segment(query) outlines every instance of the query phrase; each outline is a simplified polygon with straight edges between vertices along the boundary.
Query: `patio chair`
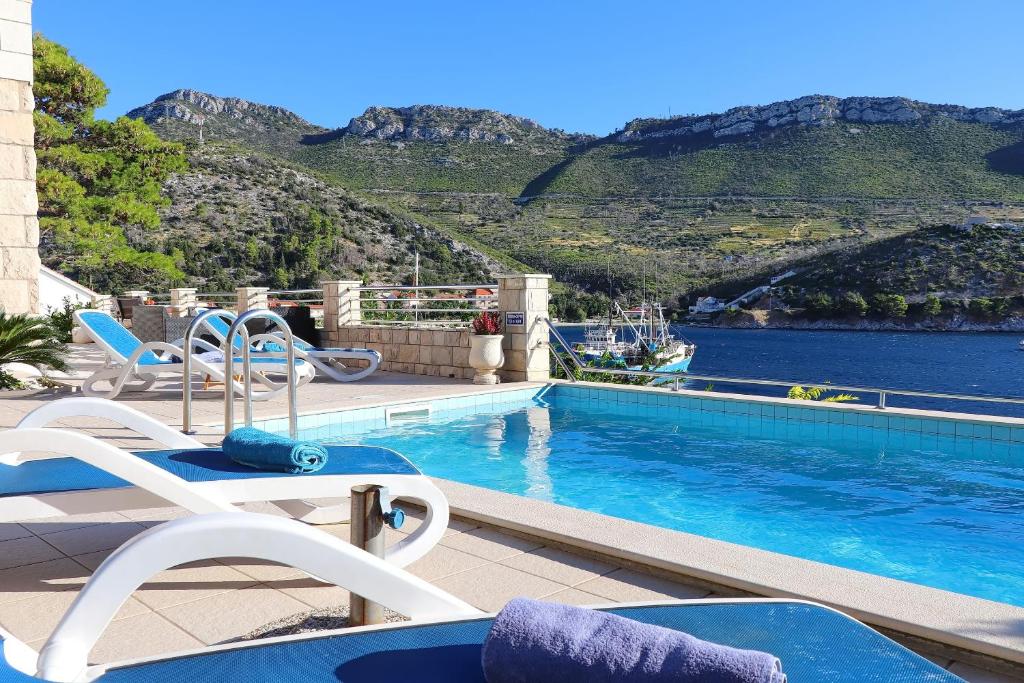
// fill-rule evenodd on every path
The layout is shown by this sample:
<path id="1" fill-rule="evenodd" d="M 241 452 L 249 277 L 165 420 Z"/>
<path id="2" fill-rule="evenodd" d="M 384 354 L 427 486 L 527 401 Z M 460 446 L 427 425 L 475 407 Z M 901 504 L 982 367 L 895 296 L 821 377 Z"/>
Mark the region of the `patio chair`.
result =
<path id="1" fill-rule="evenodd" d="M 326 446 L 329 460 L 322 470 L 307 474 L 288 474 L 260 470 L 235 463 L 218 447 L 209 447 L 128 406 L 100 398 L 66 398 L 43 405 L 24 417 L 15 428 L 0 433 L 0 523 L 84 513 L 179 506 L 196 513 L 239 510 L 238 503 L 269 501 L 302 521 L 316 524 L 335 523 L 348 520 L 350 506 L 344 502 L 319 506 L 306 500 L 347 497 L 354 486 L 375 485 L 386 487 L 388 497 L 412 498 L 426 509 L 426 517 L 416 530 L 387 549 L 388 560 L 402 567 L 423 555 L 441 539 L 448 522 L 448 503 L 438 488 L 403 456 L 389 449 L 370 446 Z M 79 417 L 100 418 L 125 427 L 160 444 L 163 449 L 129 452 L 81 431 L 45 427 L 56 421 Z"/>
<path id="2" fill-rule="evenodd" d="M 315 346 L 301 339 L 294 337 L 295 345 L 295 357 L 311 363 L 318 371 L 339 382 L 351 382 L 365 378 L 376 370 L 382 360 L 381 354 L 374 350 L 362 348 L 324 348 Z M 249 340 L 256 351 L 260 352 L 260 357 L 282 358 L 286 355 L 281 336 L 275 334 L 264 333 L 253 335 Z M 222 311 L 220 315 L 209 318 L 205 321 L 210 332 L 223 343 L 235 314 L 229 311 Z M 346 360 L 356 360 L 368 362 L 367 368 L 349 369 L 342 363 Z M 236 338 L 234 345 L 236 351 L 241 351 L 240 338 Z"/>
<path id="3" fill-rule="evenodd" d="M 183 382 L 192 379 L 182 377 L 182 347 L 159 341 L 143 342 L 105 311 L 82 309 L 74 312 L 75 320 L 81 328 L 106 353 L 108 366 L 97 371 L 85 380 L 81 391 L 88 396 L 98 396 L 114 399 L 123 391 L 148 391 L 159 378 L 168 376 L 181 377 Z M 266 374 L 283 375 L 287 371 L 284 358 L 254 357 L 251 376 L 254 384 L 262 386 L 264 390 L 251 392 L 253 400 L 267 400 L 287 390 L 287 383 L 271 381 Z M 193 356 L 193 371 L 219 382 L 225 382 L 223 363 L 213 362 L 200 356 Z M 299 385 L 309 382 L 316 375 L 313 366 L 303 360 L 295 360 Z M 217 348 L 201 340 L 196 340 L 196 347 L 208 352 L 220 352 Z M 244 394 L 244 387 L 236 377 L 231 380 L 234 391 L 240 395 Z M 101 383 L 108 383 L 111 389 L 104 391 L 95 387 Z"/>
<path id="4" fill-rule="evenodd" d="M 253 514 L 232 515 L 214 514 L 172 521 L 150 529 L 125 543 L 98 568 L 38 653 L 6 634 L 0 680 L 120 683 L 157 683 L 188 680 L 239 683 L 290 681 L 354 683 L 392 681 L 483 683 L 480 648 L 493 619 L 440 589 L 334 537 L 286 519 Z M 138 587 L 161 570 L 184 563 L 225 556 L 255 558 L 288 564 L 409 617 L 413 621 L 217 645 L 183 653 L 89 666 L 87 656 L 119 608 Z M 869 682 L 916 681 L 951 683 L 961 679 L 839 612 L 820 605 L 793 600 L 725 599 L 665 602 L 601 607 L 621 616 L 670 628 L 726 645 L 769 652 L 779 658 L 790 681 Z"/>

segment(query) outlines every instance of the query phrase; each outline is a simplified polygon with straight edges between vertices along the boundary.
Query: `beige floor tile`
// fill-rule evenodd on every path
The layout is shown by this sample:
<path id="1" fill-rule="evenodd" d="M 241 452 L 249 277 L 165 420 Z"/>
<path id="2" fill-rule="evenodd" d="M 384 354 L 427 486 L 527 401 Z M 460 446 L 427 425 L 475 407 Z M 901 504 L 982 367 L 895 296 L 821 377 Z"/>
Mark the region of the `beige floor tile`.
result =
<path id="1" fill-rule="evenodd" d="M 568 588 L 545 596 L 541 596 L 541 600 L 569 605 L 582 606 L 590 606 L 608 604 L 608 599 L 573 588 Z"/>
<path id="2" fill-rule="evenodd" d="M 421 578 L 430 581 L 471 569 L 489 563 L 488 560 L 442 545 L 437 545 L 423 557 L 406 567 L 408 571 Z"/>
<path id="3" fill-rule="evenodd" d="M 442 538 L 440 543 L 446 546 L 493 561 L 499 561 L 520 553 L 527 552 L 540 548 L 542 544 L 506 534 L 490 528 L 482 528 L 456 534 Z"/>
<path id="4" fill-rule="evenodd" d="M 21 538 L 24 538 L 33 535 L 24 526 L 14 523 L 2 523 L 0 526 L 0 542 Z"/>
<path id="5" fill-rule="evenodd" d="M 214 562 L 201 562 L 187 565 L 161 572 L 141 586 L 132 596 L 152 609 L 159 610 L 232 591 L 250 587 L 256 585 L 256 580 L 230 567 Z"/>
<path id="6" fill-rule="evenodd" d="M 70 558 L 60 558 L 53 560 L 12 568 L 0 571 L 0 604 L 18 601 L 58 592 L 79 589 L 85 582 L 90 574 L 88 570 Z"/>
<path id="7" fill-rule="evenodd" d="M 119 546 L 130 538 L 144 531 L 145 527 L 137 523 L 125 521 L 111 524 L 103 524 L 48 534 L 45 537 L 46 542 L 57 548 L 66 555 L 80 555 L 115 548 Z"/>
<path id="8" fill-rule="evenodd" d="M 46 561 L 59 558 L 63 555 L 52 546 L 37 537 L 29 536 L 29 537 L 14 539 L 0 542 L 0 569 L 4 569 Z"/>
<path id="9" fill-rule="evenodd" d="M 261 586 L 226 593 L 161 610 L 160 614 L 208 645 L 240 636 L 265 624 L 291 615 L 309 610 L 309 606 L 277 590 Z"/>
<path id="10" fill-rule="evenodd" d="M 293 567 L 251 558 L 220 558 L 218 562 L 231 567 L 245 575 L 251 577 L 261 583 L 296 577 L 303 577 L 305 573 Z"/>
<path id="11" fill-rule="evenodd" d="M 136 510 L 123 511 L 122 513 L 127 519 L 141 523 L 147 526 L 156 523 L 160 523 L 189 516 L 193 514 L 184 508 L 176 507 L 169 507 L 165 508 L 148 508 Z"/>
<path id="12" fill-rule="evenodd" d="M 667 598 L 684 599 L 702 598 L 710 594 L 708 590 L 669 581 L 661 578 L 625 569 L 619 569 L 611 573 L 576 585 L 578 589 L 601 596 L 615 602 L 625 602 L 663 599 Z"/>
<path id="13" fill-rule="evenodd" d="M 513 597 L 522 596 L 536 598 L 558 592 L 566 587 L 555 582 L 499 564 L 490 564 L 453 575 L 433 582 L 437 586 L 462 599 L 474 606 L 485 611 L 498 611 Z"/>
<path id="14" fill-rule="evenodd" d="M 350 596 L 349 591 L 338 586 L 324 583 L 306 575 L 267 583 L 266 586 L 277 589 L 289 596 L 309 606 L 317 609 L 348 604 Z"/>
<path id="15" fill-rule="evenodd" d="M 572 586 L 608 573 L 618 568 L 611 564 L 579 556 L 556 548 L 545 547 L 502 560 L 502 564 L 567 585 Z"/>
<path id="16" fill-rule="evenodd" d="M 1020 683 L 1024 677 L 1017 677 L 985 670 L 960 662 L 954 662 L 948 670 L 964 679 L 969 683 Z"/>
<path id="17" fill-rule="evenodd" d="M 90 661 L 96 663 L 107 663 L 121 660 L 165 654 L 202 647 L 203 643 L 155 612 L 148 612 L 114 621 L 108 626 L 90 654 Z"/>
<path id="18" fill-rule="evenodd" d="M 33 520 L 21 524 L 34 534 L 39 536 L 91 526 L 99 524 L 125 522 L 127 518 L 118 512 L 107 512 L 103 513 L 81 514 Z"/>
<path id="19" fill-rule="evenodd" d="M 48 637 L 77 595 L 77 591 L 63 591 L 16 602 L 0 605 L 0 623 L 17 638 L 26 642 Z M 136 600 L 129 598 L 115 615 L 116 620 L 144 613 L 150 610 Z"/>

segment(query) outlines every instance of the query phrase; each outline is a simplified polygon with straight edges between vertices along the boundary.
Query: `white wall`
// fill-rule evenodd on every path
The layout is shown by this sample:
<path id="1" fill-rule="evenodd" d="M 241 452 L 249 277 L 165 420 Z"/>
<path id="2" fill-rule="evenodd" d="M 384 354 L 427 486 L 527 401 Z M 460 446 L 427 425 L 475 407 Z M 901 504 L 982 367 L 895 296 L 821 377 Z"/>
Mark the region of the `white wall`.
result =
<path id="1" fill-rule="evenodd" d="M 57 309 L 63 306 L 64 299 L 68 299 L 72 304 L 77 303 L 88 305 L 95 299 L 96 293 L 89 289 L 43 266 L 40 268 L 38 285 L 39 307 L 39 313 L 45 313 L 51 309 Z"/>

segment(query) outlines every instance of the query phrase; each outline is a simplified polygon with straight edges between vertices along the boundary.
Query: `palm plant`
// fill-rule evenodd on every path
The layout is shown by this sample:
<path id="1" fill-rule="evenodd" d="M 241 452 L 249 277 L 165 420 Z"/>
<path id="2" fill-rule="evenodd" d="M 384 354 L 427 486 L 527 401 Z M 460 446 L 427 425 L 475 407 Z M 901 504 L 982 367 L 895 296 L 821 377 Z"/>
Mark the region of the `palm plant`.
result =
<path id="1" fill-rule="evenodd" d="M 859 397 L 848 393 L 839 393 L 827 395 L 827 392 L 831 390 L 822 386 L 805 388 L 801 386 L 792 386 L 787 394 L 787 399 L 804 400 L 828 402 L 846 402 L 859 400 Z"/>
<path id="2" fill-rule="evenodd" d="M 19 388 L 22 384 L 15 378 L 1 369 L 6 363 L 23 363 L 39 367 L 47 367 L 58 370 L 65 370 L 67 366 L 65 359 L 67 352 L 66 346 L 60 341 L 59 334 L 46 319 L 32 317 L 25 315 L 9 315 L 0 310 L 0 388 Z"/>

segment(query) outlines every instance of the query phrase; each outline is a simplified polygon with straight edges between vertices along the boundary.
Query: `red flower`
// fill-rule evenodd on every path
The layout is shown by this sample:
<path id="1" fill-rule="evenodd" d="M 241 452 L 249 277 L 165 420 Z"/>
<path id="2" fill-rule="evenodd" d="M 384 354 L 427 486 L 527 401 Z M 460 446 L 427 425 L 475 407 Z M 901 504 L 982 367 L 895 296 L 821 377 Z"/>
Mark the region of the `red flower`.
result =
<path id="1" fill-rule="evenodd" d="M 495 312 L 483 312 L 472 321 L 472 330 L 475 335 L 496 335 L 501 334 L 501 322 L 499 313 Z"/>

